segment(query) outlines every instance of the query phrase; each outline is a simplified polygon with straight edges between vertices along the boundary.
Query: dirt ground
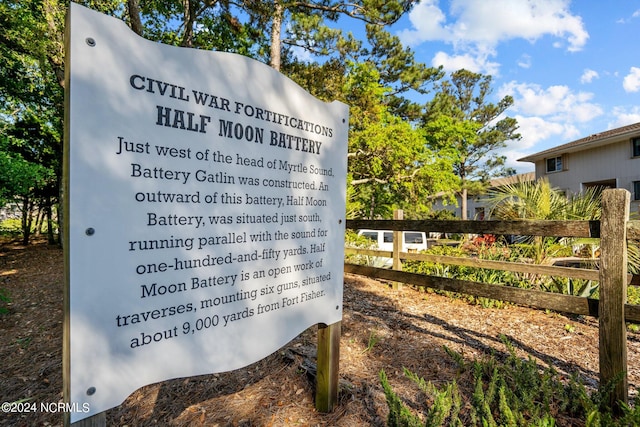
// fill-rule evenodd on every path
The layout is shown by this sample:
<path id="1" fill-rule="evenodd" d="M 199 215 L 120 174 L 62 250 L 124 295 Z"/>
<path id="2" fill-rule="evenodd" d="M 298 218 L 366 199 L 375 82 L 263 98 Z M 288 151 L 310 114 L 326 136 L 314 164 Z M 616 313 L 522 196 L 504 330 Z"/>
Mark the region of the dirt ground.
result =
<path id="1" fill-rule="evenodd" d="M 173 426 L 385 426 L 388 410 L 378 376 L 383 369 L 395 390 L 418 409 L 425 403 L 416 387 L 402 372 L 406 368 L 439 385 L 456 378 L 462 390 L 471 385 L 467 373 L 460 373 L 455 363 L 444 351 L 445 346 L 459 353 L 468 361 L 491 354 L 501 357 L 507 351 L 499 336 L 507 336 L 521 357 L 532 357 L 544 364 L 552 364 L 560 373 L 578 373 L 585 383 L 596 387 L 598 374 L 598 335 L 596 319 L 558 314 L 516 306 L 499 309 L 485 309 L 433 293 L 419 291 L 410 287 L 394 290 L 382 282 L 347 274 L 345 280 L 340 363 L 340 392 L 338 405 L 332 413 L 320 414 L 314 408 L 312 367 L 315 361 L 316 328 L 312 328 L 266 359 L 238 371 L 173 380 L 146 386 L 138 390 L 119 406 L 107 412 L 107 425 L 122 426 L 168 425 Z M 38 403 L 55 403 L 62 400 L 62 387 L 63 255 L 60 249 L 40 243 L 26 247 L 7 241 L 0 244 L 0 287 L 10 292 L 9 314 L 0 315 L 0 402 L 13 402 L 23 399 Z M 57 426 L 62 424 L 62 413 L 39 412 L 22 414 L 0 414 L 0 426 Z M 640 337 L 629 333 L 628 344 L 629 385 L 632 395 L 640 383 Z M 581 425 L 577 421 L 560 417 L 557 425 Z"/>

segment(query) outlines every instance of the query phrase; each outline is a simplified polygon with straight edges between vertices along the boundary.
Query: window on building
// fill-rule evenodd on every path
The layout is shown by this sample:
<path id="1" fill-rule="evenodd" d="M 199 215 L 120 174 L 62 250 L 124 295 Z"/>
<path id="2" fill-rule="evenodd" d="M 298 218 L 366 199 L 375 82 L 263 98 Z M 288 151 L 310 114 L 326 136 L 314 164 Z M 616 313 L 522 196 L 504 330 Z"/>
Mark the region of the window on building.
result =
<path id="1" fill-rule="evenodd" d="M 632 153 L 633 157 L 640 157 L 640 137 L 638 138 L 636 138 L 632 139 Z"/>
<path id="2" fill-rule="evenodd" d="M 635 181 L 633 182 L 634 200 L 640 200 L 640 181 Z"/>
<path id="3" fill-rule="evenodd" d="M 562 171 L 562 156 L 557 156 L 559 157 L 555 157 L 546 159 L 546 171 L 549 172 L 555 172 Z"/>

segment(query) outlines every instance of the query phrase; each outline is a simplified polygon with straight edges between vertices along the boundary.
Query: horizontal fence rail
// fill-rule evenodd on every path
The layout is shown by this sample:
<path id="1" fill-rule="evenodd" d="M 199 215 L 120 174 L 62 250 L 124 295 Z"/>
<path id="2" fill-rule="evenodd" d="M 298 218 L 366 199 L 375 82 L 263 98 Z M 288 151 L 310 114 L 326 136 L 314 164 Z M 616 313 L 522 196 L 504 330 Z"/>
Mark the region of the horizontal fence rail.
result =
<path id="1" fill-rule="evenodd" d="M 625 321 L 640 323 L 640 306 L 626 303 L 627 285 L 640 285 L 640 277 L 627 274 L 627 261 L 626 240 L 640 241 L 640 221 L 629 221 L 629 192 L 619 189 L 603 191 L 603 204 L 602 221 L 552 221 L 530 220 L 505 221 L 421 220 L 402 220 L 402 212 L 394 213 L 394 220 L 346 220 L 346 229 L 353 229 L 394 230 L 394 251 L 345 247 L 345 255 L 363 255 L 393 259 L 393 269 L 389 269 L 345 263 L 345 272 L 427 288 L 465 294 L 510 302 L 531 307 L 599 318 L 600 339 L 600 384 L 604 385 L 626 371 L 626 330 Z M 599 259 L 585 259 L 598 262 L 598 269 L 576 268 L 517 262 L 496 261 L 408 252 L 400 252 L 400 231 L 419 231 L 429 233 L 523 236 L 539 236 L 569 238 L 587 238 L 600 239 L 601 254 Z M 443 264 L 507 271 L 535 276 L 555 276 L 600 282 L 600 297 L 596 299 L 437 276 L 403 272 L 401 260 L 420 261 Z M 610 404 L 612 408 L 620 410 L 620 402 L 628 402 L 627 378 L 625 374 L 623 380 L 610 395 Z"/>
<path id="2" fill-rule="evenodd" d="M 600 221 L 544 221 L 530 220 L 494 221 L 430 220 L 356 220 L 352 219 L 346 221 L 346 227 L 352 229 L 377 229 L 407 231 L 406 230 L 430 232 L 440 232 L 470 234 L 522 235 L 539 236 L 600 238 Z"/>
<path id="3" fill-rule="evenodd" d="M 552 276 L 586 280 L 599 281 L 599 271 L 594 269 L 535 264 L 518 262 L 498 261 L 494 261 L 476 258 L 465 258 L 449 256 L 418 253 L 399 252 L 398 257 L 403 260 L 418 261 L 422 261 L 443 264 L 463 266 L 496 270 Z M 349 247 L 345 247 L 345 255 L 360 255 L 389 258 L 393 258 L 393 252 L 373 249 L 366 249 Z M 628 285 L 640 286 L 640 276 L 628 274 L 627 281 Z M 585 258 L 586 261 L 598 261 L 594 260 Z"/>
<path id="4" fill-rule="evenodd" d="M 534 274 L 572 278 L 597 281 L 599 280 L 599 271 L 590 269 L 543 265 L 518 262 L 498 261 L 494 261 L 476 258 L 467 258 L 419 253 L 400 252 L 398 255 L 400 259 L 415 261 L 421 261 L 444 264 L 455 265 L 479 268 Z M 345 254 L 350 255 L 363 255 L 389 258 L 393 258 L 393 252 L 368 249 L 364 249 L 345 247 Z M 631 282 L 631 275 L 629 279 Z"/>
<path id="5" fill-rule="evenodd" d="M 503 286 L 436 276 L 430 276 L 419 274 L 351 264 L 345 264 L 345 272 L 357 274 L 379 279 L 394 281 L 432 289 L 468 294 L 478 297 L 483 297 L 520 304 L 537 308 L 554 310 L 573 314 L 598 316 L 598 300 L 593 299 L 519 288 Z"/>

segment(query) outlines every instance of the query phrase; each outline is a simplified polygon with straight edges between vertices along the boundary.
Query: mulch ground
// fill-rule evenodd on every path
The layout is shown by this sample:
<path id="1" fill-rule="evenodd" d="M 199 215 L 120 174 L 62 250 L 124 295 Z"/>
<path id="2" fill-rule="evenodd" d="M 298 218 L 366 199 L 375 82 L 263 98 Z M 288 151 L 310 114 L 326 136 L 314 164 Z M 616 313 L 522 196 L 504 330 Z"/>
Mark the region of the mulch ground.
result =
<path id="1" fill-rule="evenodd" d="M 511 305 L 501 309 L 486 309 L 455 299 L 405 286 L 396 291 L 384 283 L 359 276 L 347 275 L 345 281 L 340 363 L 340 392 L 338 404 L 332 413 L 322 414 L 314 409 L 313 367 L 315 362 L 316 329 L 312 327 L 283 348 L 259 362 L 237 371 L 173 380 L 146 386 L 134 392 L 120 406 L 107 411 L 107 425 L 126 426 L 168 425 L 175 426 L 385 426 L 388 409 L 379 379 L 379 372 L 384 369 L 395 391 L 418 409 L 424 405 L 424 397 L 403 373 L 404 367 L 439 386 L 455 378 L 462 389 L 470 387 L 469 373 L 461 373 L 444 347 L 457 352 L 470 361 L 490 355 L 501 357 L 507 351 L 500 337 L 505 335 L 522 358 L 531 357 L 567 375 L 575 373 L 588 385 L 597 386 L 598 370 L 598 319 L 560 314 Z M 0 288 L 9 291 L 8 313 L 0 316 L 0 402 L 13 402 L 23 399 L 38 403 L 55 403 L 62 401 L 63 254 L 61 249 L 40 242 L 24 247 L 16 242 L 0 242 Z M 0 414 L 0 426 L 62 426 L 62 414 L 52 411 L 20 414 Z M 628 338 L 628 361 L 630 393 L 640 385 L 640 338 L 631 333 Z M 558 417 L 558 425 L 580 425 L 579 421 Z"/>

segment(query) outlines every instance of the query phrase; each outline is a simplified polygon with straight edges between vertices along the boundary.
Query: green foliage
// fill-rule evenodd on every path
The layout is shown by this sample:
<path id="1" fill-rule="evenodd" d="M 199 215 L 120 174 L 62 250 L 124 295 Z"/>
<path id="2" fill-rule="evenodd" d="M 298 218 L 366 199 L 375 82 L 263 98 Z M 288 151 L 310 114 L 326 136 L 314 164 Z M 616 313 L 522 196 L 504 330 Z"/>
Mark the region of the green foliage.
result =
<path id="1" fill-rule="evenodd" d="M 535 181 L 528 181 L 502 186 L 492 191 L 486 199 L 492 206 L 491 217 L 504 220 L 532 219 L 541 220 L 598 220 L 601 216 L 601 187 L 591 187 L 578 194 L 572 194 L 568 199 L 562 191 L 551 187 L 547 179 L 540 179 Z M 587 256 L 595 259 L 600 239 L 561 239 L 537 236 L 531 236 L 520 247 L 523 258 L 530 258 L 535 264 L 544 264 L 553 257 L 573 256 L 572 245 L 579 245 L 588 251 Z M 597 292 L 597 284 L 583 281 L 560 279 L 554 280 L 540 285 L 552 291 L 581 296 L 594 296 Z M 640 270 L 640 251 L 638 242 L 629 241 L 627 245 L 628 249 L 628 270 L 630 274 L 638 274 Z"/>
<path id="2" fill-rule="evenodd" d="M 20 219 L 13 218 L 9 218 L 4 220 L 0 222 L 0 234 L 3 235 L 11 235 L 9 236 L 20 234 L 22 231 L 22 225 Z"/>
<path id="3" fill-rule="evenodd" d="M 627 303 L 634 305 L 640 305 L 640 288 L 636 286 L 628 286 L 627 291 Z"/>
<path id="4" fill-rule="evenodd" d="M 433 399 L 433 404 L 426 410 L 425 415 L 426 421 L 424 425 L 430 427 L 435 427 L 445 425 L 446 420 L 449 420 L 448 426 L 461 426 L 462 423 L 458 416 L 461 409 L 462 403 L 457 384 L 455 380 L 447 384 L 440 390 L 430 382 L 427 382 L 412 372 L 405 368 L 404 371 L 405 375 L 413 381 L 424 394 Z"/>
<path id="5" fill-rule="evenodd" d="M 379 376 L 387 401 L 389 408 L 389 413 L 387 421 L 388 425 L 394 427 L 422 427 L 422 423 L 419 417 L 413 414 L 393 391 L 389 383 L 385 372 L 381 369 Z"/>
<path id="6" fill-rule="evenodd" d="M 11 301 L 10 299 L 10 295 L 8 290 L 3 288 L 0 288 L 0 315 L 3 315 L 8 313 L 9 312 L 8 305 Z"/>
<path id="7" fill-rule="evenodd" d="M 5 204 L 10 201 L 25 197 L 36 196 L 38 192 L 48 185 L 49 182 L 54 179 L 53 171 L 38 163 L 27 160 L 19 153 L 11 152 L 12 146 L 6 138 L 3 143 L 0 139 L 0 173 L 0 203 Z"/>
<path id="8" fill-rule="evenodd" d="M 601 208 L 601 192 L 596 188 L 591 188 L 579 194 L 575 194 L 568 198 L 563 193 L 551 187 L 547 179 L 540 179 L 535 181 L 528 181 L 502 186 L 492 191 L 486 199 L 492 206 L 491 211 L 491 217 L 504 220 L 532 219 L 543 220 L 595 220 L 600 218 Z M 528 255 L 536 264 L 544 264 L 549 258 L 561 256 L 568 256 L 572 255 L 571 246 L 574 242 L 570 239 L 559 240 L 555 238 L 532 236 L 526 242 L 530 251 Z"/>
<path id="9" fill-rule="evenodd" d="M 426 144 L 441 156 L 446 157 L 451 161 L 458 180 L 458 187 L 452 189 L 461 195 L 462 205 L 462 219 L 466 219 L 466 208 L 467 194 L 480 194 L 486 189 L 489 179 L 494 176 L 510 175 L 515 172 L 504 168 L 505 157 L 497 154 L 496 150 L 506 146 L 506 141 L 521 139 L 517 132 L 517 121 L 509 117 L 498 118 L 513 104 L 513 99 L 507 95 L 496 104 L 486 102 L 492 90 L 491 86 L 492 76 L 474 73 L 463 69 L 451 73 L 448 80 L 439 81 L 438 90 L 428 105 L 427 112 L 423 119 L 422 127 L 425 131 Z"/>
<path id="10" fill-rule="evenodd" d="M 423 412 L 425 423 L 419 424 L 420 417 L 412 412 L 399 396 L 393 390 L 384 372 L 379 374 L 389 407 L 388 426 L 410 425 L 443 426 L 555 426 L 557 417 L 569 418 L 590 427 L 640 425 L 640 408 L 637 401 L 630 405 L 622 405 L 623 415 L 616 419 L 604 404 L 607 391 L 590 393 L 575 375 L 567 379 L 550 366 L 541 368 L 533 358 L 523 359 L 518 357 L 513 346 L 505 337 L 500 337 L 508 352 L 504 361 L 499 361 L 493 356 L 472 362 L 473 387 L 468 390 L 459 390 L 458 381 L 453 380 L 438 387 L 406 369 L 405 373 L 425 395 L 426 406 Z M 454 358 L 459 366 L 468 366 L 461 355 L 445 348 L 448 354 Z"/>
<path id="11" fill-rule="evenodd" d="M 165 44 L 238 53 L 275 65 L 274 56 L 282 56 L 282 70 L 314 95 L 326 100 L 342 100 L 351 106 L 351 119 L 348 206 L 350 217 L 388 217 L 394 208 L 403 208 L 408 218 L 423 217 L 430 209 L 427 196 L 457 186 L 450 159 L 427 148 L 423 132 L 415 125 L 425 111 L 425 105 L 406 96 L 409 92 L 426 95 L 444 75 L 441 68 L 429 67 L 415 60 L 415 54 L 386 29 L 411 9 L 415 0 L 369 1 L 294 2 L 279 0 L 256 2 L 234 2 L 199 0 L 172 2 L 164 0 L 77 0 L 80 4 L 123 20 L 140 36 Z M 1 170 L 11 175 L 12 183 L 0 176 L 0 199 L 8 200 L 28 185 L 31 190 L 26 206 L 55 204 L 61 178 L 64 65 L 64 19 L 68 1 L 8 0 L 0 4 L 0 105 L 0 127 L 9 140 L 11 150 L 2 149 Z M 339 28 L 337 22 L 343 19 L 360 20 L 365 30 L 365 41 Z M 276 36 L 272 28 L 282 28 L 282 37 Z"/>
<path id="12" fill-rule="evenodd" d="M 46 208 L 55 203 L 60 186 L 62 150 L 61 138 L 62 132 L 64 64 L 63 39 L 66 3 L 55 0 L 44 2 L 37 0 L 8 0 L 0 4 L 0 61 L 0 205 L 10 201 L 18 203 L 25 219 L 22 225 L 24 243 L 28 242 L 30 225 L 28 220 L 35 205 Z"/>
<path id="13" fill-rule="evenodd" d="M 455 179 L 450 163 L 444 158 L 436 155 L 425 147 L 422 132 L 391 113 L 384 103 L 384 96 L 390 90 L 380 84 L 380 73 L 370 63 L 350 64 L 343 92 L 347 95 L 345 101 L 351 106 L 350 117 L 348 180 L 353 189 L 349 194 L 347 210 L 356 216 L 370 219 L 389 217 L 394 207 L 402 207 L 408 209 L 409 214 L 422 208 L 428 195 L 448 188 Z"/>
<path id="14" fill-rule="evenodd" d="M 528 278 L 521 274 L 506 271 L 464 266 L 418 261 L 408 261 L 403 264 L 403 270 L 416 273 L 498 285 L 515 287 L 527 289 L 531 286 Z M 518 252 L 500 243 L 488 244 L 471 242 L 463 242 L 458 246 L 433 246 L 424 253 L 429 254 L 465 258 L 473 256 L 482 259 L 500 261 L 516 261 L 520 256 Z M 434 291 L 454 298 L 463 299 L 470 303 L 479 305 L 485 308 L 504 308 L 508 303 L 488 298 L 456 293 L 445 291 Z"/>
<path id="15" fill-rule="evenodd" d="M 504 220 L 529 219 L 538 219 L 543 220 L 562 219 L 567 203 L 566 197 L 552 188 L 547 179 L 543 179 L 535 181 L 528 181 L 505 185 L 497 188 L 491 191 L 486 199 L 492 206 L 491 213 L 491 217 Z"/>
<path id="16" fill-rule="evenodd" d="M 377 331 L 370 331 L 369 337 L 366 348 L 361 352 L 364 353 L 371 351 L 375 345 L 379 342 L 380 338 L 376 332 Z"/>
<path id="17" fill-rule="evenodd" d="M 9 218 L 4 220 L 0 221 L 0 235 L 13 236 L 19 235 L 23 233 L 23 227 L 22 220 L 18 218 Z M 31 224 L 30 233 L 32 234 L 36 232 L 36 224 L 32 222 Z M 56 233 L 58 232 L 57 224 L 53 222 L 53 232 Z M 42 223 L 42 231 L 48 231 L 46 223 Z"/>

